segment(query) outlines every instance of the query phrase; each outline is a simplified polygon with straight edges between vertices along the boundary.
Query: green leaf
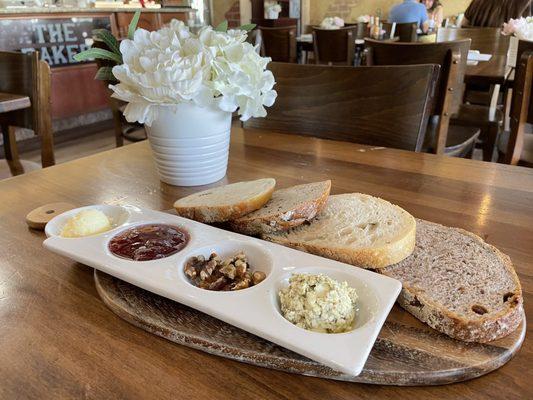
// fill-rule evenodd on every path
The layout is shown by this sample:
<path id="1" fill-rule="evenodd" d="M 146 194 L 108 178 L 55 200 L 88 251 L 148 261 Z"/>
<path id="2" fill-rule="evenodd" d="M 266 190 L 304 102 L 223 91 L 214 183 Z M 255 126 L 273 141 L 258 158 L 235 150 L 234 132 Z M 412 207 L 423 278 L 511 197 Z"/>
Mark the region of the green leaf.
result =
<path id="1" fill-rule="evenodd" d="M 117 80 L 115 76 L 113 75 L 112 71 L 112 67 L 111 67 L 105 66 L 107 67 L 101 67 L 97 72 L 94 79 L 99 80 L 116 82 Z"/>
<path id="2" fill-rule="evenodd" d="M 95 59 L 103 59 L 115 61 L 118 64 L 122 64 L 122 57 L 110 51 L 104 49 L 96 48 L 91 48 L 75 55 L 74 58 L 77 62 L 84 61 L 91 61 Z"/>
<path id="3" fill-rule="evenodd" d="M 128 31 L 128 39 L 133 40 L 134 36 L 134 33 L 137 28 L 137 26 L 141 13 L 141 11 L 136 11 L 129 26 Z"/>
<path id="4" fill-rule="evenodd" d="M 249 32 L 256 28 L 257 25 L 252 23 L 250 24 L 245 24 L 241 26 L 237 29 L 242 30 Z"/>
<path id="5" fill-rule="evenodd" d="M 111 32 L 105 29 L 98 29 L 93 31 L 93 36 L 95 40 L 100 41 L 105 43 L 109 49 L 110 50 L 115 53 L 120 55 L 120 48 L 119 44 L 117 40 L 112 34 Z"/>
<path id="6" fill-rule="evenodd" d="M 225 20 L 219 24 L 215 29 L 215 31 L 222 32 L 227 32 L 228 28 L 228 22 L 229 21 Z"/>

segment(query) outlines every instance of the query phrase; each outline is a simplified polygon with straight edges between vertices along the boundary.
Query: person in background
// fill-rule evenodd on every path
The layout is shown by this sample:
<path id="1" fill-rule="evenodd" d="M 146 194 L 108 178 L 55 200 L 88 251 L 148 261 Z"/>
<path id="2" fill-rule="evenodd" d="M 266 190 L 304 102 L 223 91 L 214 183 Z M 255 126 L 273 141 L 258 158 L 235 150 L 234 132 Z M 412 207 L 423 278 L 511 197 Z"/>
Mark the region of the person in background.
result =
<path id="1" fill-rule="evenodd" d="M 430 25 L 435 25 L 430 28 L 437 27 L 441 27 L 444 19 L 443 6 L 439 0 L 421 0 L 420 2 L 425 5 L 430 23 Z"/>
<path id="2" fill-rule="evenodd" d="M 420 29 L 425 33 L 427 33 L 429 28 L 427 11 L 425 5 L 418 2 L 418 0 L 404 0 L 402 3 L 395 6 L 390 10 L 388 18 L 389 22 L 402 23 L 417 23 Z"/>
<path id="3" fill-rule="evenodd" d="M 531 15 L 531 0 L 472 0 L 465 13 L 462 25 L 464 27 L 472 26 L 477 27 L 500 27 L 511 19 L 515 19 Z"/>

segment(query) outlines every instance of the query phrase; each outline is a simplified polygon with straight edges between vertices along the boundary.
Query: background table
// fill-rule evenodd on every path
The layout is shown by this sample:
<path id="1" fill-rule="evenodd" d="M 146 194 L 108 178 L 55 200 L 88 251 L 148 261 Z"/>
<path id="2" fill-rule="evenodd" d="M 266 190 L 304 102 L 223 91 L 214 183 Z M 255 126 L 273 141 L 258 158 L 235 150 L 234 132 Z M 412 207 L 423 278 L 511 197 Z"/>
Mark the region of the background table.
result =
<path id="1" fill-rule="evenodd" d="M 482 378 L 449 386 L 406 388 L 351 384 L 283 373 L 223 359 L 171 343 L 128 324 L 106 308 L 95 291 L 92 269 L 48 252 L 42 248 L 43 234 L 28 229 L 23 221 L 27 212 L 45 203 L 61 201 L 84 205 L 103 202 L 126 203 L 163 210 L 170 208 L 175 199 L 200 189 L 172 187 L 159 182 L 153 166 L 148 143 L 143 142 L 0 182 L 0 398 L 99 398 L 183 398 L 194 399 L 217 398 L 246 399 L 255 398 L 366 399 L 409 398 L 440 399 L 527 398 L 533 379 L 531 329 L 520 353 L 503 368 Z M 471 230 L 509 254 L 515 263 L 523 285 L 527 318 L 533 322 L 533 260 L 533 170 L 524 168 L 387 149 L 258 131 L 245 132 L 234 127 L 228 176 L 218 184 L 269 176 L 275 177 L 280 187 L 332 178 L 334 193 L 363 192 L 382 197 L 400 205 L 417 217 Z"/>
<path id="2" fill-rule="evenodd" d="M 465 83 L 486 85 L 505 84 L 514 68 L 507 66 L 507 52 L 509 45 L 509 37 L 501 35 L 499 28 L 441 28 L 438 33 L 437 38 L 438 42 L 456 40 L 468 38 L 472 39 L 471 50 L 478 50 L 482 53 L 493 55 L 488 62 L 480 62 L 476 65 L 468 65 L 465 74 Z M 301 40 L 297 41 L 299 52 L 304 51 L 309 52 L 313 52 L 313 41 Z"/>
<path id="3" fill-rule="evenodd" d="M 510 41 L 509 36 L 501 35 L 501 28 L 442 28 L 438 30 L 437 37 L 437 42 L 467 39 L 471 39 L 471 50 L 477 50 L 485 54 L 492 54 L 491 60 L 484 62 L 480 62 L 476 65 L 468 65 L 465 75 L 465 82 L 473 84 L 484 84 L 488 85 L 497 84 L 504 84 L 510 75 L 512 68 L 507 66 L 507 53 Z"/>

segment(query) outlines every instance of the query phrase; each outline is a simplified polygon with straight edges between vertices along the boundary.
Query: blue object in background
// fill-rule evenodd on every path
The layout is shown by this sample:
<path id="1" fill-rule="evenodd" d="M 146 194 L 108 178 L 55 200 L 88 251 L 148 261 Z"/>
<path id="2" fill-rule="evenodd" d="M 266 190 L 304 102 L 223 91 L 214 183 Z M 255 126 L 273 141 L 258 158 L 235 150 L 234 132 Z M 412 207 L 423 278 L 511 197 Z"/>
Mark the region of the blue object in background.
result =
<path id="1" fill-rule="evenodd" d="M 423 25 L 422 24 L 428 20 L 427 10 L 424 4 L 420 3 L 416 0 L 404 0 L 404 2 L 393 7 L 390 11 L 388 20 L 389 22 L 402 23 L 417 23 L 419 28 Z"/>

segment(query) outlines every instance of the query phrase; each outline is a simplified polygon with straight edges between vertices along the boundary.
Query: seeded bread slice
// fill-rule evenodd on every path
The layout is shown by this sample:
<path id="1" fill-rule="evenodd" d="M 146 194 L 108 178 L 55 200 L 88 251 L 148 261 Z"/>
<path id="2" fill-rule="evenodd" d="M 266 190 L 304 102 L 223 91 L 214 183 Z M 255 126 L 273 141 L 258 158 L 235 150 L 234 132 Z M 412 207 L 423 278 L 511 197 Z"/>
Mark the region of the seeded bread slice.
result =
<path id="1" fill-rule="evenodd" d="M 230 222 L 231 228 L 241 233 L 251 235 L 256 235 L 288 230 L 314 218 L 324 208 L 331 189 L 331 180 L 328 181 L 305 184 L 295 186 L 274 191 L 271 199 L 263 207 L 240 218 Z"/>
<path id="2" fill-rule="evenodd" d="M 179 199 L 174 204 L 177 214 L 184 217 L 206 223 L 223 222 L 239 218 L 251 212 L 260 208 L 270 200 L 276 183 L 275 179 L 269 178 L 250 181 L 240 182 L 210 189 Z"/>
<path id="3" fill-rule="evenodd" d="M 382 268 L 401 261 L 410 255 L 414 249 L 415 241 L 416 223 L 414 218 L 405 210 L 382 199 L 363 194 L 342 194 L 329 197 L 325 209 L 311 222 L 285 232 L 262 235 L 264 239 L 311 253 L 365 268 Z"/>
<path id="4" fill-rule="evenodd" d="M 474 342 L 487 342 L 506 336 L 518 327 L 522 318 L 523 299 L 520 283 L 514 270 L 510 258 L 472 233 L 456 228 L 451 228 L 422 220 L 417 220 L 417 233 L 416 248 L 412 255 L 401 262 L 379 271 L 384 274 L 402 281 L 403 289 L 398 300 L 399 304 L 410 313 L 433 328 L 456 339 Z"/>

